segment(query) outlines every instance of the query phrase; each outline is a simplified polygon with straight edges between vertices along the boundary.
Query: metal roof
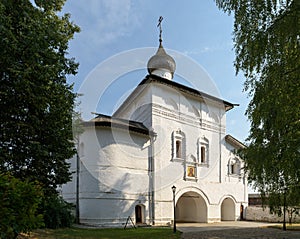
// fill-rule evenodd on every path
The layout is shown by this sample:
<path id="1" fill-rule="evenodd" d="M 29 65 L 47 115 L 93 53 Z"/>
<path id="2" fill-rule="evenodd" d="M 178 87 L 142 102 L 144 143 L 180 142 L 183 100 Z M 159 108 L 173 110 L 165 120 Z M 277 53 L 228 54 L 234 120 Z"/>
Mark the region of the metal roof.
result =
<path id="1" fill-rule="evenodd" d="M 109 116 L 102 114 L 95 113 L 97 116 L 89 121 L 87 121 L 83 122 L 83 125 L 87 127 L 88 126 L 103 126 L 128 130 L 139 133 L 152 136 L 153 132 L 146 127 L 143 123 L 135 121 L 122 119 Z"/>

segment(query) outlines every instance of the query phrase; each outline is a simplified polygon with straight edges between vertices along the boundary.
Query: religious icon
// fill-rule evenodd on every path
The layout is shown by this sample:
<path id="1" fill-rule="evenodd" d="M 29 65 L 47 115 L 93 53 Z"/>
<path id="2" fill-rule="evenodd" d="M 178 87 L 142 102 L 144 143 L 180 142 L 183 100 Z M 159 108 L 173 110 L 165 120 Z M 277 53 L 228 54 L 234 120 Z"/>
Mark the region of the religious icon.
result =
<path id="1" fill-rule="evenodd" d="M 190 177 L 195 177 L 195 168 L 193 167 L 189 167 L 191 166 L 187 167 L 187 176 Z"/>

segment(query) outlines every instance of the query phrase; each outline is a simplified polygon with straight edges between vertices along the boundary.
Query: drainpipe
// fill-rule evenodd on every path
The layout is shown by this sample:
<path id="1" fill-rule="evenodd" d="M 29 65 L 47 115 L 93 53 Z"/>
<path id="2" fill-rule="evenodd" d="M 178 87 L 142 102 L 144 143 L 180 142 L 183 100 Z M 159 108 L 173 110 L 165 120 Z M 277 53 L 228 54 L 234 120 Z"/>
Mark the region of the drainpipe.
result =
<path id="1" fill-rule="evenodd" d="M 79 181 L 80 165 L 79 148 L 79 138 L 77 144 L 76 161 L 76 211 L 75 222 L 78 224 L 80 224 L 80 219 L 79 202 Z"/>
<path id="2" fill-rule="evenodd" d="M 219 109 L 219 116 L 220 114 L 219 120 L 220 124 L 219 122 L 219 165 L 220 163 L 219 168 L 219 182 L 222 183 L 222 148 L 221 144 L 222 146 L 221 142 L 222 136 L 221 138 L 222 128 L 222 116 L 221 118 L 222 112 L 221 113 Z"/>
<path id="3" fill-rule="evenodd" d="M 152 225 L 155 225 L 155 171 L 154 152 L 155 154 L 154 147 L 154 142 L 156 138 L 157 134 L 155 133 L 153 129 L 151 129 L 150 132 L 150 161 L 149 170 L 150 186 L 149 190 L 150 190 L 149 194 L 150 198 L 150 211 L 149 209 L 150 215 L 150 221 Z"/>

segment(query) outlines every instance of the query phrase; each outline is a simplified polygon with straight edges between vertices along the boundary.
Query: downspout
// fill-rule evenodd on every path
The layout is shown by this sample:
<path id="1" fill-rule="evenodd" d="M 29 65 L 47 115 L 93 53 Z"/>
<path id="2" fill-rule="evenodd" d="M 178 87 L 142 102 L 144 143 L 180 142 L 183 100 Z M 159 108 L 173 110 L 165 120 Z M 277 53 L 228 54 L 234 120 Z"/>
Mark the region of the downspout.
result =
<path id="1" fill-rule="evenodd" d="M 79 192 L 80 174 L 80 164 L 79 147 L 79 137 L 77 143 L 76 161 L 76 211 L 75 220 L 77 224 L 80 224 L 80 218 L 79 201 Z"/>
<path id="2" fill-rule="evenodd" d="M 153 225 L 155 225 L 155 170 L 154 153 L 155 155 L 154 146 L 154 142 L 156 138 L 157 134 L 151 128 L 150 135 L 150 160 L 149 171 L 150 185 L 149 189 L 150 205 L 150 223 Z"/>
<path id="3" fill-rule="evenodd" d="M 221 140 L 222 136 L 221 138 L 222 126 L 222 117 L 221 117 L 219 119 L 219 165 L 220 163 L 219 168 L 219 182 L 222 183 L 222 153 Z M 222 113 L 222 111 L 221 113 L 219 109 L 219 115 L 221 116 Z"/>

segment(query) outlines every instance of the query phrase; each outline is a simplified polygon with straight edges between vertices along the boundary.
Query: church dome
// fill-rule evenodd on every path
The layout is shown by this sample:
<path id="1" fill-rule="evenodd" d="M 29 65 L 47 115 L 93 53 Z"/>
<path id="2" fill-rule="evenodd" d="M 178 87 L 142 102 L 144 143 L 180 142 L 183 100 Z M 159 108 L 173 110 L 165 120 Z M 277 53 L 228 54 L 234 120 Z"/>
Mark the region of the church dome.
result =
<path id="1" fill-rule="evenodd" d="M 169 55 L 167 54 L 162 45 L 160 40 L 160 44 L 158 49 L 155 55 L 152 56 L 149 60 L 147 65 L 148 71 L 150 74 L 157 75 L 164 78 L 171 80 L 173 77 L 176 68 L 176 64 L 174 59 Z"/>

